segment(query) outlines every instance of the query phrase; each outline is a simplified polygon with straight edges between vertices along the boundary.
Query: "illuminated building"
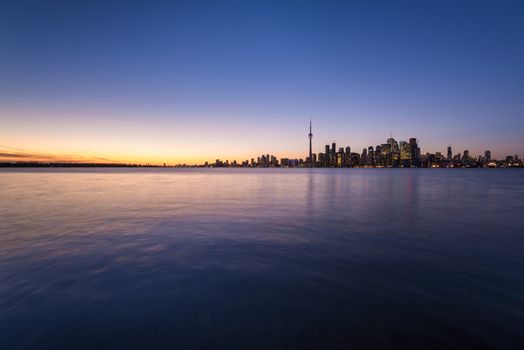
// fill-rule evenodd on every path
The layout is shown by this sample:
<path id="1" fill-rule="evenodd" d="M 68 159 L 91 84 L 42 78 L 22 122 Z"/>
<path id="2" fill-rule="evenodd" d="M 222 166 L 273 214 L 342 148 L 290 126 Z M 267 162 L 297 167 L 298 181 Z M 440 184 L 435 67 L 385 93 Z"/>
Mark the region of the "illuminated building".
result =
<path id="1" fill-rule="evenodd" d="M 400 163 L 402 167 L 410 167 L 411 165 L 411 149 L 410 144 L 404 141 L 400 141 L 399 143 L 400 153 Z"/>

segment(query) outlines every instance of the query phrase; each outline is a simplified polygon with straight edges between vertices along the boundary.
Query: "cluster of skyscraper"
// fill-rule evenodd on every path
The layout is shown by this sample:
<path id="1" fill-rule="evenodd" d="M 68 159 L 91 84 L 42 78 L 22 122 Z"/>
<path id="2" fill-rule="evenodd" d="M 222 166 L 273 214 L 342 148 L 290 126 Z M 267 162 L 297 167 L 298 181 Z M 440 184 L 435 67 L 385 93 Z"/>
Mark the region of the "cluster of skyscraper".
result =
<path id="1" fill-rule="evenodd" d="M 282 159 L 280 163 L 276 157 L 272 155 L 266 154 L 267 155 L 262 155 L 255 160 L 254 158 L 251 158 L 251 161 L 246 160 L 239 163 L 235 160 L 230 163 L 228 159 L 224 162 L 219 159 L 216 159 L 215 163 L 210 164 L 206 161 L 204 165 L 206 167 L 210 166 L 215 167 L 279 167 L 282 163 Z"/>
<path id="2" fill-rule="evenodd" d="M 508 157 L 504 160 L 492 160 L 490 150 L 485 151 L 484 156 L 471 157 L 468 150 L 453 156 L 451 146 L 447 147 L 447 155 L 445 156 L 439 152 L 432 154 L 428 153 L 422 154 L 416 138 L 411 138 L 407 141 L 398 141 L 391 137 L 385 143 L 372 147 L 364 148 L 361 153 L 352 152 L 350 146 L 337 148 L 335 141 L 331 145 L 326 145 L 323 153 L 316 154 L 312 152 L 312 130 L 310 122 L 309 143 L 309 154 L 305 160 L 297 159 L 281 158 L 279 162 L 275 156 L 267 154 L 254 159 L 244 161 L 239 164 L 235 161 L 231 163 L 218 160 L 212 165 L 206 162 L 205 166 L 222 167 L 348 167 L 456 167 L 518 167 L 524 165 L 517 155 Z"/>
<path id="3" fill-rule="evenodd" d="M 352 152 L 350 146 L 337 148 L 335 143 L 325 146 L 325 152 L 317 155 L 311 152 L 311 156 L 306 158 L 306 164 L 313 167 L 355 167 L 359 166 L 378 167 L 421 167 L 421 161 L 420 150 L 416 138 L 411 138 L 408 142 L 402 141 L 398 142 L 393 138 L 389 138 L 386 143 L 372 147 L 364 148 L 361 153 Z"/>

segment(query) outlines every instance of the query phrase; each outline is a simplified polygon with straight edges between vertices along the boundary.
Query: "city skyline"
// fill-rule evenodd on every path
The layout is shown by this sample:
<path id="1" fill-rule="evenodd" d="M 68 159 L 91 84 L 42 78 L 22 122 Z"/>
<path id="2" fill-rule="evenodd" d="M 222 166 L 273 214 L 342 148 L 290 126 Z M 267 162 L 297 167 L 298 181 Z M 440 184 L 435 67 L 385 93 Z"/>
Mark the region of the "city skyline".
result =
<path id="1" fill-rule="evenodd" d="M 226 157 L 225 161 L 219 158 L 212 162 L 208 160 L 199 162 L 159 163 L 149 162 L 121 162 L 105 158 L 87 158 L 76 155 L 69 155 L 65 158 L 59 158 L 55 156 L 43 154 L 30 155 L 17 148 L 7 148 L 7 153 L 0 148 L 0 163 L 14 163 L 27 164 L 33 162 L 43 164 L 47 163 L 52 164 L 66 163 L 77 164 L 107 164 L 159 166 L 170 166 L 251 167 L 373 167 L 473 167 L 522 166 L 522 161 L 517 154 L 509 154 L 503 157 L 494 157 L 491 150 L 487 149 L 482 153 L 476 154 L 468 149 L 453 152 L 453 145 L 448 145 L 445 152 L 422 152 L 418 138 L 410 136 L 407 140 L 395 139 L 391 133 L 385 143 L 363 147 L 360 154 L 357 149 L 352 149 L 350 145 L 340 145 L 335 141 L 325 144 L 323 152 L 313 152 L 313 137 L 312 120 L 309 121 L 308 148 L 305 157 L 283 156 L 281 152 L 279 157 L 267 152 L 256 158 L 250 157 L 237 159 L 233 157 Z"/>
<path id="2" fill-rule="evenodd" d="M 492 156 L 491 150 L 485 150 L 483 154 L 475 155 L 468 149 L 454 153 L 451 145 L 448 146 L 446 152 L 422 153 L 418 138 L 410 137 L 408 141 L 395 139 L 392 135 L 383 143 L 373 146 L 364 147 L 361 153 L 357 152 L 348 145 L 339 145 L 335 142 L 324 145 L 324 152 L 312 153 L 313 128 L 311 119 L 309 123 L 308 146 L 308 155 L 304 158 L 283 157 L 279 158 L 269 153 L 253 158 L 239 161 L 235 159 L 231 161 L 217 158 L 213 163 L 208 161 L 198 166 L 213 167 L 291 167 L 314 168 L 356 168 L 360 167 L 395 168 L 473 168 L 522 167 L 524 164 L 517 154 L 507 156 L 501 159 Z"/>
<path id="3" fill-rule="evenodd" d="M 391 133 L 396 139 L 420 138 L 427 152 L 445 152 L 448 145 L 480 155 L 489 148 L 497 159 L 510 154 L 524 154 L 524 100 L 523 91 L 524 31 L 522 2 L 410 1 L 397 2 L 281 1 L 248 2 L 214 1 L 146 3 L 138 1 L 71 2 L 7 1 L 0 5 L 0 109 L 0 151 L 2 160 L 28 160 L 109 161 L 129 163 L 198 163 L 217 158 L 245 159 L 266 152 L 304 159 L 302 124 L 312 118 L 315 128 L 313 152 L 318 153 L 326 143 L 350 144 L 355 150 L 379 143 Z"/>

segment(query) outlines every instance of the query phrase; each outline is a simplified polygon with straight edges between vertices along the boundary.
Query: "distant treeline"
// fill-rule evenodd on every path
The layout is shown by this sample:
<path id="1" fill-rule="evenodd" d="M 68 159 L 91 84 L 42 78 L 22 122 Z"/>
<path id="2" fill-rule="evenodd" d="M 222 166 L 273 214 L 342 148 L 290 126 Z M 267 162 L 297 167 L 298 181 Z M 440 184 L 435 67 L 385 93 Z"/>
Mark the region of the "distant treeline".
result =
<path id="1" fill-rule="evenodd" d="M 53 163 L 31 162 L 19 162 L 13 163 L 3 162 L 5 163 L 0 163 L 0 167 L 158 167 L 154 165 L 127 164 L 111 163 Z"/>

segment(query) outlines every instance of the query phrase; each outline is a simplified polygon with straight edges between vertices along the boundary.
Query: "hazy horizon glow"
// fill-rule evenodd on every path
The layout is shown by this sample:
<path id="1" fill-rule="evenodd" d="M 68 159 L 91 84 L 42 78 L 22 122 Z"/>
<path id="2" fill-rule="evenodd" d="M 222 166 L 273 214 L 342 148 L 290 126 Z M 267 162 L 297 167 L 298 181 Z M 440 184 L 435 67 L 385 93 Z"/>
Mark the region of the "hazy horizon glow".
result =
<path id="1" fill-rule="evenodd" d="M 0 9 L 0 160 L 112 161 L 130 163 L 200 163 L 217 159 L 241 161 L 267 153 L 280 157 L 306 158 L 309 119 L 313 120 L 314 152 L 322 152 L 325 144 L 349 145 L 354 152 L 383 143 L 392 134 L 398 141 L 417 136 L 423 152 L 444 152 L 450 144 L 455 154 L 468 148 L 474 157 L 489 149 L 495 158 L 524 153 L 524 41 L 524 2 L 515 1 L 395 1 L 275 1 L 155 1 L 98 1 L 80 2 L 2 1 Z"/>

